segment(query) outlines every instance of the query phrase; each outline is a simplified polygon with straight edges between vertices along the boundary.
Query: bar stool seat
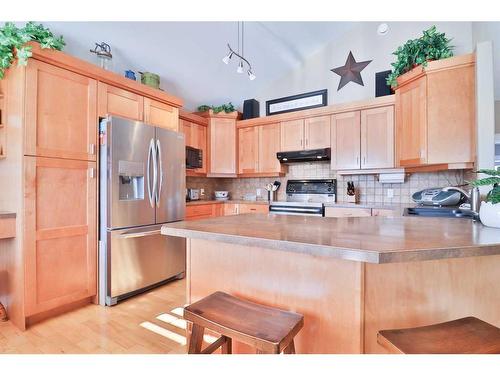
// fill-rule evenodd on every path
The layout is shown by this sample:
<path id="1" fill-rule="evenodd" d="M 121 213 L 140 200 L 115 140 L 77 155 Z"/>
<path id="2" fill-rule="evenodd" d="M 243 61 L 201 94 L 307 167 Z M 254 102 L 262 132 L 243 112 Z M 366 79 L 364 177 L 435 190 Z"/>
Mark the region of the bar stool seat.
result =
<path id="1" fill-rule="evenodd" d="M 258 353 L 279 353 L 283 351 L 290 354 L 295 352 L 293 339 L 303 326 L 303 316 L 297 313 L 282 310 L 258 304 L 234 297 L 226 293 L 218 291 L 184 308 L 184 318 L 193 323 L 189 344 L 189 353 L 209 353 L 222 346 L 222 353 L 231 353 L 231 347 L 232 339 L 242 342 L 254 347 Z M 201 350 L 204 328 L 209 329 L 222 335 L 219 339 L 203 351 Z"/>
<path id="2" fill-rule="evenodd" d="M 415 354 L 500 354 L 500 328 L 494 326 L 474 317 L 468 317 L 452 321 L 421 327 L 404 329 L 384 330 L 378 332 L 377 339 L 378 343 L 387 349 L 392 353 Z"/>

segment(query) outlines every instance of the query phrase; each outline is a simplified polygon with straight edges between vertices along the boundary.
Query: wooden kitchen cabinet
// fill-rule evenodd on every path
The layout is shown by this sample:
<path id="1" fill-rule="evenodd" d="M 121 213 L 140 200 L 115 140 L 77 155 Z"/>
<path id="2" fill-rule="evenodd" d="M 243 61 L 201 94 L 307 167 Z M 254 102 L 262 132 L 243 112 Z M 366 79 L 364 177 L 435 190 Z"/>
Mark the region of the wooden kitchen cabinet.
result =
<path id="1" fill-rule="evenodd" d="M 279 123 L 272 124 L 264 125 L 258 127 L 259 131 L 259 147 L 258 151 L 259 169 L 258 173 L 265 174 L 282 174 L 286 173 L 286 169 L 287 167 L 280 163 L 277 158 L 277 154 L 280 150 L 280 140 L 281 132 Z"/>
<path id="2" fill-rule="evenodd" d="M 372 209 L 372 216 L 391 217 L 400 216 L 402 215 L 397 215 L 395 209 L 374 209 L 376 208 Z"/>
<path id="3" fill-rule="evenodd" d="M 468 54 L 430 62 L 424 69 L 418 67 L 398 78 L 398 85 L 396 89 L 396 165 L 404 167 L 414 167 L 434 165 L 448 165 L 447 169 L 458 168 L 462 169 L 473 164 L 475 160 L 476 111 L 475 106 L 475 54 Z"/>
<path id="4" fill-rule="evenodd" d="M 394 108 L 392 105 L 379 107 L 358 111 L 347 112 L 338 114 L 332 116 L 331 140 L 332 148 L 332 152 L 331 169 L 336 170 L 373 169 L 394 168 Z"/>
<path id="5" fill-rule="evenodd" d="M 24 207 L 25 227 L 24 234 L 26 271 L 25 278 L 25 314 L 30 316 L 72 303 L 96 295 L 97 291 L 97 183 L 95 162 L 26 156 L 24 160 L 25 166 L 25 190 Z"/>
<path id="6" fill-rule="evenodd" d="M 426 103 L 427 97 L 426 93 L 427 87 L 426 77 L 422 78 L 398 88 L 396 98 L 396 124 L 398 163 L 399 166 L 421 165 L 427 163 L 427 105 Z"/>
<path id="7" fill-rule="evenodd" d="M 180 131 L 184 133 L 186 146 L 192 147 L 198 149 L 202 150 L 202 168 L 190 169 L 186 170 L 187 175 L 193 175 L 206 174 L 207 168 L 207 159 L 208 161 L 207 153 L 207 127 L 185 119 L 179 119 L 179 125 Z"/>
<path id="8" fill-rule="evenodd" d="M 25 105 L 25 155 L 53 157 L 84 160 L 96 160 L 97 128 L 97 82 L 93 79 L 35 60 L 30 62 L 26 68 Z"/>
<path id="9" fill-rule="evenodd" d="M 239 209 L 238 213 L 240 214 L 253 213 L 268 213 L 269 209 L 268 205 L 264 204 L 239 203 Z"/>
<path id="10" fill-rule="evenodd" d="M 199 203 L 186 206 L 185 216 L 185 220 L 191 221 L 192 220 L 197 220 L 204 219 L 221 216 L 224 214 L 224 210 L 223 203 L 214 203 L 209 202 L 205 203 Z"/>
<path id="11" fill-rule="evenodd" d="M 209 166 L 207 174 L 215 177 L 219 176 L 220 177 L 236 177 L 237 173 L 237 164 L 236 141 L 237 136 L 236 131 L 236 124 L 237 112 L 234 116 L 230 117 L 222 115 L 221 117 L 216 115 L 209 117 L 208 135 L 209 141 Z"/>
<path id="12" fill-rule="evenodd" d="M 314 149 L 327 148 L 331 146 L 331 116 L 327 115 L 327 116 L 310 117 L 305 119 L 304 130 L 305 137 L 304 148 L 307 149 Z"/>
<path id="13" fill-rule="evenodd" d="M 394 168 L 394 106 L 385 106 L 361 111 L 361 169 L 380 168 Z"/>
<path id="14" fill-rule="evenodd" d="M 259 166 L 259 157 L 260 141 L 259 137 L 260 127 L 248 127 L 238 129 L 238 174 L 258 173 L 260 169 Z"/>
<path id="15" fill-rule="evenodd" d="M 360 158 L 361 150 L 360 133 L 361 135 L 360 111 L 354 111 L 332 115 L 331 140 L 332 149 L 331 158 L 331 168 L 334 170 L 357 169 L 361 168 Z"/>
<path id="16" fill-rule="evenodd" d="M 179 131 L 179 109 L 169 105 L 149 98 L 144 98 L 144 122 L 163 128 L 174 131 Z"/>
<path id="17" fill-rule="evenodd" d="M 325 207 L 325 217 L 335 217 L 339 218 L 350 217 L 367 217 L 373 215 L 370 208 L 357 208 L 341 207 Z"/>
<path id="18" fill-rule="evenodd" d="M 293 120 L 281 122 L 281 151 L 295 151 L 304 149 L 304 119 L 296 119 L 298 120 Z"/>
<path id="19" fill-rule="evenodd" d="M 223 205 L 223 215 L 226 216 L 238 215 L 239 213 L 239 204 L 237 203 L 229 203 L 225 202 Z"/>
<path id="20" fill-rule="evenodd" d="M 133 120 L 142 121 L 144 120 L 143 114 L 144 110 L 144 97 L 135 93 L 100 82 L 98 83 L 98 112 L 100 117 L 104 117 L 108 114 L 126 118 Z"/>

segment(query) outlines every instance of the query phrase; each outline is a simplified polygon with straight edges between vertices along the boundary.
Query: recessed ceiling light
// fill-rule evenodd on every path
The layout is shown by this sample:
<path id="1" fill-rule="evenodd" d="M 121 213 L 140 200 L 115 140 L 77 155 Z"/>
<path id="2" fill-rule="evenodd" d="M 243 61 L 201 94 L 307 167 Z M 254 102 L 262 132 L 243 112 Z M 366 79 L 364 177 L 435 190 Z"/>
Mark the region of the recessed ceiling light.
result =
<path id="1" fill-rule="evenodd" d="M 389 29 L 389 25 L 386 23 L 382 23 L 378 26 L 377 31 L 377 33 L 380 35 L 386 35 L 388 33 Z"/>

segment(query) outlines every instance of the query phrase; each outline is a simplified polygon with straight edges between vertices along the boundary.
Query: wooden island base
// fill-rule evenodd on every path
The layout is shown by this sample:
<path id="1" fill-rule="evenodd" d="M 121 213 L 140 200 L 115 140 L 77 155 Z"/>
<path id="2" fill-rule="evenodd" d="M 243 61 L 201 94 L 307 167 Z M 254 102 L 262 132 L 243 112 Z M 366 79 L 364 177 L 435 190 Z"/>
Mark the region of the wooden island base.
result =
<path id="1" fill-rule="evenodd" d="M 471 257 L 384 264 L 374 264 L 299 253 L 198 239 L 188 238 L 187 255 L 187 293 L 188 303 L 196 301 L 218 290 L 259 303 L 298 312 L 304 315 L 304 326 L 296 338 L 295 345 L 297 353 L 386 353 L 385 349 L 378 345 L 376 336 L 378 330 L 412 327 L 432 324 L 468 316 L 473 316 L 500 327 L 500 255 Z M 252 352 L 242 344 L 234 343 L 233 352 Z"/>

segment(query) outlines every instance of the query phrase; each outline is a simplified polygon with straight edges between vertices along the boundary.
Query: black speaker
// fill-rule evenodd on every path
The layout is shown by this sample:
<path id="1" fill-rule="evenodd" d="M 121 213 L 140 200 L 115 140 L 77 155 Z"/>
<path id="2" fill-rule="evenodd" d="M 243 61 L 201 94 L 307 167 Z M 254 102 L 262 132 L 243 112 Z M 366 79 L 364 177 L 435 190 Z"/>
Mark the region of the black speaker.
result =
<path id="1" fill-rule="evenodd" d="M 247 119 L 256 118 L 260 116 L 260 106 L 258 101 L 254 99 L 249 99 L 244 101 L 243 108 L 243 120 Z"/>
<path id="2" fill-rule="evenodd" d="M 391 90 L 390 86 L 387 85 L 386 80 L 388 76 L 391 72 L 391 70 L 387 70 L 387 71 L 378 72 L 375 74 L 376 88 L 375 96 L 378 97 L 382 96 L 391 95 Z"/>

